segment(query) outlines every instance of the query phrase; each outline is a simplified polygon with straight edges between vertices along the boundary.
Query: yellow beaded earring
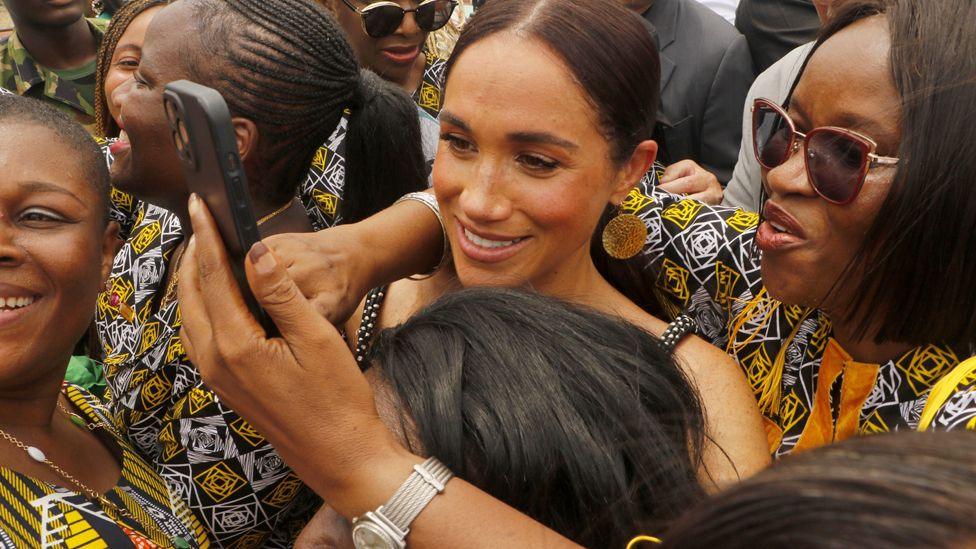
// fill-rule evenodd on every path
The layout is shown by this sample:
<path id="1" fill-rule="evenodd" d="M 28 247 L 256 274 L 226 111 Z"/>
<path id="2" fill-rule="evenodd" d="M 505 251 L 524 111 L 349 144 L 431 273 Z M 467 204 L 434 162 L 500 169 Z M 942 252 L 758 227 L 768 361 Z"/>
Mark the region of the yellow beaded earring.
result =
<path id="1" fill-rule="evenodd" d="M 632 258 L 643 249 L 647 236 L 647 229 L 644 223 L 638 216 L 631 214 L 618 213 L 605 227 L 602 234 L 602 241 L 603 247 L 607 254 L 615 259 L 624 260 Z"/>

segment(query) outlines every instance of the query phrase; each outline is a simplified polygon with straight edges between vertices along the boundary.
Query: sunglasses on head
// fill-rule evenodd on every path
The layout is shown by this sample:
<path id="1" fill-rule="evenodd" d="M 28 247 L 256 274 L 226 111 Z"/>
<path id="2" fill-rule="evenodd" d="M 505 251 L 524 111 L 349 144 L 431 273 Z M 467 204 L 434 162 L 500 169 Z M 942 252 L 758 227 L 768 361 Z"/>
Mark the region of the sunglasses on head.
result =
<path id="1" fill-rule="evenodd" d="M 802 146 L 807 177 L 820 197 L 831 203 L 842 205 L 852 202 L 859 193 L 869 170 L 876 166 L 893 166 L 900 162 L 898 158 L 886 157 L 875 154 L 878 145 L 870 138 L 852 130 L 836 127 L 819 127 L 804 134 L 796 130 L 794 123 L 783 108 L 768 99 L 759 98 L 754 101 L 752 109 L 753 140 L 756 157 L 761 166 L 770 170 L 782 165 Z"/>
<path id="2" fill-rule="evenodd" d="M 413 13 L 417 25 L 423 32 L 430 32 L 435 31 L 445 26 L 450 19 L 458 3 L 454 0 L 425 0 L 419 3 L 415 9 L 404 9 L 395 2 L 383 1 L 371 3 L 362 8 L 358 8 L 348 0 L 342 0 L 346 6 L 360 15 L 363 28 L 367 35 L 376 38 L 388 36 L 396 32 L 407 13 Z"/>

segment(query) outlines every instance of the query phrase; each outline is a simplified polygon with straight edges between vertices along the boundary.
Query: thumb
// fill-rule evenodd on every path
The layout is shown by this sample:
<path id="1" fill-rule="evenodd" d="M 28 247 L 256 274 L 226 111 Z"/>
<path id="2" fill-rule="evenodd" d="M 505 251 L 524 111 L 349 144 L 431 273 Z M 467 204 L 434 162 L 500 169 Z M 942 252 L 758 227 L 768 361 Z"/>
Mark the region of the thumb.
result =
<path id="1" fill-rule="evenodd" d="M 302 293 L 283 265 L 274 254 L 264 243 L 259 241 L 253 245 L 248 254 L 245 266 L 248 282 L 258 303 L 273 321 L 297 360 L 304 365 L 312 364 L 337 341 L 341 342 L 341 337 L 335 327 L 318 314 L 314 307 Z"/>

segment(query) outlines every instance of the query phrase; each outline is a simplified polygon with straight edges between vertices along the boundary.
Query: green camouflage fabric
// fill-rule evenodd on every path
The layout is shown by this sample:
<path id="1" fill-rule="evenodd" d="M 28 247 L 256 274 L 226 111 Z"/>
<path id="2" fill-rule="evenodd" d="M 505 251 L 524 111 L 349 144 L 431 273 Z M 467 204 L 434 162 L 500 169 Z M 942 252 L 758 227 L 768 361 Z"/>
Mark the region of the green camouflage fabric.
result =
<path id="1" fill-rule="evenodd" d="M 0 39 L 0 86 L 19 95 L 44 100 L 78 120 L 90 133 L 94 132 L 94 102 L 95 72 L 72 80 L 64 80 L 54 70 L 38 65 L 22 44 L 15 32 L 5 39 Z M 100 43 L 107 25 L 107 20 L 87 19 L 92 31 Z"/>

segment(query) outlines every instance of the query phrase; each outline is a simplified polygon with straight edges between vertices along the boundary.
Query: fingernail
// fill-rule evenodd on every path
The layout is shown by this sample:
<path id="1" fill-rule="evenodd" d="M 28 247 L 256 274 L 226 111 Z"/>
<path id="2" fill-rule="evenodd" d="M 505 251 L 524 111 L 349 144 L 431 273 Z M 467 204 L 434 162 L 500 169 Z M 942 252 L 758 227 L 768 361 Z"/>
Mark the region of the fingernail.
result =
<path id="1" fill-rule="evenodd" d="M 189 197 L 188 206 L 189 214 L 193 215 L 197 214 L 199 209 L 199 196 L 195 193 L 191 193 Z"/>
<path id="2" fill-rule="evenodd" d="M 256 270 L 260 274 L 269 274 L 274 270 L 276 263 L 274 256 L 263 242 L 259 241 L 253 245 L 249 253 L 249 258 Z"/>

